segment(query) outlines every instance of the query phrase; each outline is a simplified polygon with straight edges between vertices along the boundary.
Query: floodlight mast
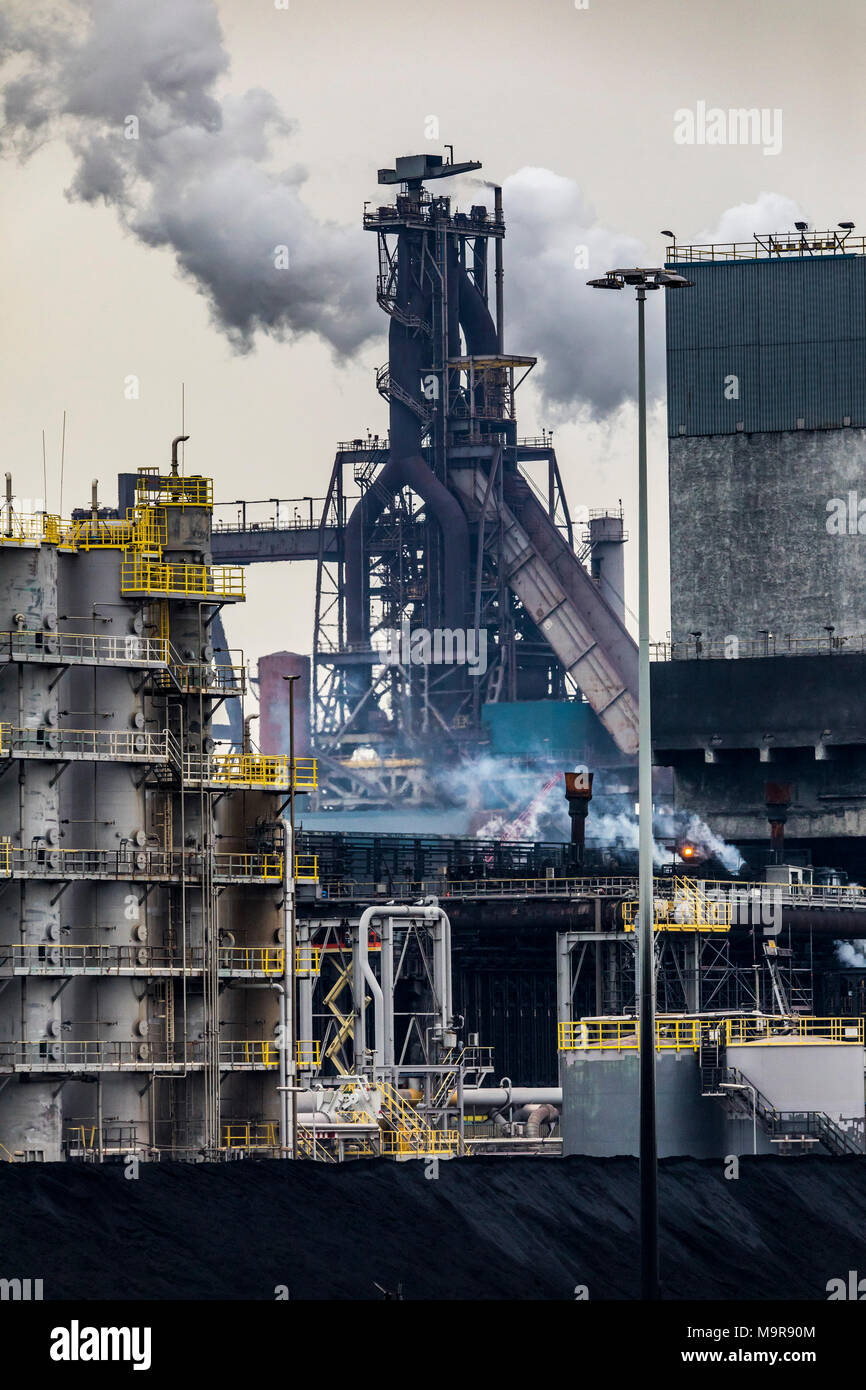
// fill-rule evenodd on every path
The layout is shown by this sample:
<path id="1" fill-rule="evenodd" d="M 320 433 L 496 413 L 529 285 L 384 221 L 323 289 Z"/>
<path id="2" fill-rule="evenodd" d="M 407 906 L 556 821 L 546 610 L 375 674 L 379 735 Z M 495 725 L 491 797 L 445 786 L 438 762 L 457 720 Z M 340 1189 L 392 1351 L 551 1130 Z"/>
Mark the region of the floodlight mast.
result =
<path id="1" fill-rule="evenodd" d="M 635 287 L 638 306 L 638 367 L 639 619 L 639 885 L 638 964 L 640 1118 L 639 1132 L 641 1283 L 641 1298 L 651 1302 L 660 1298 L 658 1248 L 657 1135 L 655 1055 L 655 965 L 654 950 L 651 717 L 649 643 L 648 508 L 646 392 L 645 305 L 647 290 L 690 288 L 692 282 L 676 272 L 661 268 L 616 268 L 603 277 L 587 282 L 592 288 L 615 289 Z"/>

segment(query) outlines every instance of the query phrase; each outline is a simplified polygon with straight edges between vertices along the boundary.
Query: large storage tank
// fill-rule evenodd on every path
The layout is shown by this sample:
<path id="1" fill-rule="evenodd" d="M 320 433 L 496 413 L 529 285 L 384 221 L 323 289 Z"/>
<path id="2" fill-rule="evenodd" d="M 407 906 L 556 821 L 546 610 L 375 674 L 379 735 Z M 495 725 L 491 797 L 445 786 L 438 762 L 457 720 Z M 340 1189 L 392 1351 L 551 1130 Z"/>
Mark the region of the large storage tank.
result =
<path id="1" fill-rule="evenodd" d="M 862 1143 L 864 1128 L 864 1051 L 858 1019 L 769 1019 L 693 1020 L 658 1018 L 657 1025 L 662 1042 L 656 1053 L 658 1156 L 724 1157 L 731 1154 L 777 1153 L 795 1136 L 807 1136 L 805 1142 L 796 1141 L 795 1148 L 826 1153 L 827 1148 L 818 1137 L 821 1116 Z M 587 1044 L 560 1051 L 563 1153 L 599 1156 L 636 1155 L 639 1151 L 639 1061 L 635 1020 L 590 1020 L 574 1026 L 574 1042 Z M 718 1073 L 703 1072 L 699 1040 L 714 1025 L 728 1041 L 720 1053 Z M 759 1117 L 768 1102 L 779 1121 L 774 1135 Z M 752 1120 L 757 1100 L 758 1120 Z"/>

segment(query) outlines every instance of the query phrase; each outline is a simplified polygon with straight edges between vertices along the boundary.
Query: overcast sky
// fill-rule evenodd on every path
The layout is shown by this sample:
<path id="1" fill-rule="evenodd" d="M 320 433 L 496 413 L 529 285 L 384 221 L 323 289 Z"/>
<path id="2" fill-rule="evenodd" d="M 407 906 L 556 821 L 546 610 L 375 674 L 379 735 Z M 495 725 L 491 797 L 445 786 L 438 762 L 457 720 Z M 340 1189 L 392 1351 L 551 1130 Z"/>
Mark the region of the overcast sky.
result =
<path id="1" fill-rule="evenodd" d="M 338 441 L 387 428 L 387 408 L 374 389 L 374 369 L 387 358 L 387 318 L 375 309 L 376 238 L 359 230 L 363 202 L 378 197 L 376 170 L 401 154 L 454 147 L 456 159 L 481 159 L 483 177 L 505 185 L 506 350 L 541 358 L 519 398 L 521 434 L 550 426 L 573 505 L 600 506 L 623 500 L 632 536 L 635 519 L 634 306 L 630 297 L 592 294 L 584 280 L 626 260 L 660 261 L 667 227 L 684 242 L 786 229 L 798 213 L 820 229 L 849 218 L 866 227 L 855 154 L 863 145 L 862 61 L 866 8 L 855 0 L 726 0 L 592 0 L 580 10 L 572 0 L 485 0 L 408 5 L 402 0 L 287 0 L 115 0 L 5 3 L 0 29 L 9 50 L 2 192 L 5 463 L 19 496 L 42 496 L 41 430 L 48 440 L 48 506 L 58 508 L 61 417 L 68 412 L 63 510 L 88 503 L 91 478 L 113 499 L 116 472 L 167 462 L 171 437 L 180 432 L 181 382 L 186 393 L 186 469 L 213 476 L 217 500 L 322 494 Z M 260 566 L 249 572 L 247 605 L 226 617 L 229 639 L 254 657 L 277 648 L 311 649 L 313 566 Z M 648 303 L 653 332 L 651 437 L 654 637 L 668 628 L 666 447 L 661 349 L 662 302 Z M 679 144 L 675 113 L 699 108 L 764 108 L 768 135 L 763 144 Z M 262 247 L 289 245 L 290 273 L 262 272 Z M 454 183 L 461 206 L 491 197 L 482 187 Z M 630 546 L 627 599 L 634 609 L 635 554 Z M 123 138 L 130 114 L 141 123 L 137 142 Z M 125 398 L 128 377 L 140 379 L 139 400 Z"/>

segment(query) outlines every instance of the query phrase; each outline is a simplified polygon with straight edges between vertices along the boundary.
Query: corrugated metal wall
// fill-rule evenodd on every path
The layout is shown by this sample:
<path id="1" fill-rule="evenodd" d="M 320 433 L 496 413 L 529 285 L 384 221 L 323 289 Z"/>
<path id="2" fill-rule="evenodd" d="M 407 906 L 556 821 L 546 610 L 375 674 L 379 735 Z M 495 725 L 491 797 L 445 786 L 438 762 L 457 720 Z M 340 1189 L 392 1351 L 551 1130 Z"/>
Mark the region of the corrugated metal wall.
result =
<path id="1" fill-rule="evenodd" d="M 866 256 L 818 256 L 705 263 L 677 263 L 675 267 L 694 281 L 694 287 L 667 295 L 668 428 L 671 437 L 769 431 L 866 426 Z M 738 378 L 739 398 L 726 399 L 725 382 L 731 375 Z"/>

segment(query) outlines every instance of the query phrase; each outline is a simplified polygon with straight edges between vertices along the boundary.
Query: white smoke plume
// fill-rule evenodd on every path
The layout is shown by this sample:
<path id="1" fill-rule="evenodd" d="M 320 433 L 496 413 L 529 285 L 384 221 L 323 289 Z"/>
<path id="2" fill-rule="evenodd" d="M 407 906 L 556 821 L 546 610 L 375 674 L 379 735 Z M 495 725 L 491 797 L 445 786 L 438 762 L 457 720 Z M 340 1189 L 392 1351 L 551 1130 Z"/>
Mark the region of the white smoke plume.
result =
<path id="1" fill-rule="evenodd" d="M 838 958 L 841 964 L 856 968 L 866 968 L 866 941 L 859 939 L 848 941 L 836 941 L 835 945 Z"/>
<path id="2" fill-rule="evenodd" d="M 0 15 L 0 61 L 4 63 L 5 150 L 25 158 L 49 139 L 65 138 L 76 160 L 68 198 L 113 207 L 124 229 L 149 247 L 164 249 L 209 303 L 214 322 L 240 352 L 249 350 L 258 332 L 286 341 L 313 332 L 344 357 L 385 328 L 372 291 L 373 245 L 360 228 L 319 221 L 301 197 L 307 172 L 299 165 L 276 169 L 274 160 L 295 127 L 270 93 L 256 88 L 237 96 L 219 92 L 230 66 L 213 0 L 7 0 Z M 636 339 L 634 293 L 601 294 L 585 283 L 615 267 L 659 262 L 664 251 L 602 225 L 578 184 L 545 168 L 525 167 L 504 180 L 503 197 L 508 231 L 506 253 L 506 333 L 509 350 L 539 355 L 535 379 L 552 422 L 582 412 L 592 418 L 605 418 L 636 395 Z M 768 192 L 723 214 L 717 227 L 691 239 L 750 239 L 753 231 L 787 230 L 799 211 L 792 200 Z M 660 399 L 664 388 L 664 306 L 653 302 L 647 317 L 649 398 Z M 463 202 L 470 180 L 459 180 L 450 191 Z M 279 247 L 288 248 L 288 268 L 275 264 Z M 136 138 L 129 138 L 131 117 L 137 123 Z"/>
<path id="3" fill-rule="evenodd" d="M 636 396 L 636 313 L 633 290 L 606 293 L 589 288 L 585 281 L 603 276 L 608 270 L 637 265 L 661 265 L 666 250 L 662 239 L 652 248 L 598 222 L 595 211 L 576 183 L 545 168 L 523 168 L 503 182 L 503 201 L 507 228 L 506 299 L 506 334 L 511 350 L 535 353 L 541 358 L 533 376 L 554 419 L 565 419 L 577 406 L 591 418 L 605 417 Z M 694 242 L 752 241 L 754 233 L 787 232 L 802 215 L 799 205 L 788 197 L 770 192 L 723 212 L 715 228 L 701 230 L 688 239 Z M 647 316 L 647 389 L 650 400 L 663 398 L 665 379 L 664 346 L 664 305 L 661 294 L 649 296 Z"/>
<path id="4" fill-rule="evenodd" d="M 281 340 L 315 332 L 340 355 L 350 353 L 382 326 L 372 289 L 371 249 L 362 230 L 319 221 L 300 197 L 307 172 L 298 166 L 272 171 L 273 148 L 294 129 L 270 93 L 256 88 L 238 96 L 216 94 L 229 65 L 213 0 L 67 0 L 44 7 L 35 0 L 12 1 L 0 18 L 0 53 L 9 73 L 5 86 L 6 148 L 25 158 L 49 138 L 64 137 L 77 163 L 67 198 L 113 206 L 124 228 L 148 246 L 170 250 L 179 269 L 207 299 L 215 322 L 241 352 L 249 349 L 258 330 Z"/>
<path id="5" fill-rule="evenodd" d="M 693 239 L 697 243 L 753 242 L 753 233 L 780 233 L 793 231 L 796 220 L 808 220 L 797 202 L 786 196 L 770 192 L 762 192 L 753 203 L 742 203 L 725 211 L 714 228 L 701 230 Z"/>
<path id="6" fill-rule="evenodd" d="M 555 419 L 580 406 L 592 417 L 604 417 L 635 396 L 637 375 L 636 314 L 633 290 L 605 293 L 589 288 L 585 282 L 615 268 L 647 264 L 649 254 L 641 242 L 598 224 L 595 212 L 576 183 L 545 168 L 524 167 L 503 182 L 503 201 L 507 228 L 505 293 L 506 336 L 510 351 L 530 352 L 541 357 L 533 377 Z M 664 382 L 663 319 L 660 314 L 648 314 L 648 395 L 661 396 Z"/>

